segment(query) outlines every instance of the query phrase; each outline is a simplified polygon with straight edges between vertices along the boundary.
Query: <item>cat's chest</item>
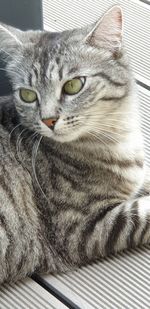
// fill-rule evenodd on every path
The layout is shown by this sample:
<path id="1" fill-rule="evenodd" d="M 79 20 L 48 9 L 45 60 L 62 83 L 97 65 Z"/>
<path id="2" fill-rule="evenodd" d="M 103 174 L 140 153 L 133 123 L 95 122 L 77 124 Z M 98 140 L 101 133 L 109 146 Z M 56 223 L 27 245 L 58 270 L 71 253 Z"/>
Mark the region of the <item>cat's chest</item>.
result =
<path id="1" fill-rule="evenodd" d="M 39 157 L 38 156 L 34 169 L 32 165 L 32 174 L 34 185 L 36 192 L 38 191 L 38 196 L 43 196 L 44 199 L 48 201 L 49 205 L 53 208 L 66 208 L 70 207 L 81 208 L 81 204 L 84 209 L 88 202 L 90 194 L 95 191 L 95 186 L 97 186 L 95 179 L 91 175 L 88 169 L 85 165 L 75 162 L 67 162 L 67 156 L 65 159 L 61 157 L 49 154 L 49 156 Z M 39 194 L 41 191 L 41 195 Z"/>
<path id="2" fill-rule="evenodd" d="M 124 200 L 128 198 L 136 189 L 138 184 L 136 183 L 131 185 L 130 179 L 126 178 L 122 174 L 111 169 L 105 168 L 100 164 L 95 162 L 95 164 L 91 163 L 91 166 L 86 162 L 71 158 L 64 153 L 60 153 L 52 150 L 47 154 L 39 153 L 35 165 L 32 164 L 32 176 L 36 194 L 38 191 L 38 198 L 41 204 L 43 200 L 47 201 L 51 209 L 56 211 L 59 210 L 73 208 L 87 211 L 93 205 L 98 205 L 102 200 L 107 203 L 108 199 L 116 196 L 116 192 L 119 199 Z"/>

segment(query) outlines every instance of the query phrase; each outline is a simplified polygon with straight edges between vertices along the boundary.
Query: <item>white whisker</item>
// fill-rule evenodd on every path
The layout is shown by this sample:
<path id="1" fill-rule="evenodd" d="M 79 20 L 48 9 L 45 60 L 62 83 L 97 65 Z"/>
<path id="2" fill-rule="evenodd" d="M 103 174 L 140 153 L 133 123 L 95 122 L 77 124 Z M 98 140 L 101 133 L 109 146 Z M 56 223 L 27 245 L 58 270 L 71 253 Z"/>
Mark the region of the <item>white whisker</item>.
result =
<path id="1" fill-rule="evenodd" d="M 20 123 L 14 127 L 9 134 L 8 141 L 8 145 L 10 150 L 10 154 L 13 156 L 16 161 L 17 161 L 15 156 L 11 149 L 11 138 L 14 131 L 20 126 L 21 126 L 21 123 Z"/>
<path id="2" fill-rule="evenodd" d="M 104 118 L 108 121 L 111 121 L 116 122 L 120 124 L 123 123 L 121 124 L 129 125 L 129 122 L 124 120 L 117 119 L 111 118 L 107 118 L 107 115 L 105 115 L 102 117 L 101 118 L 97 115 L 91 115 L 89 119 L 86 120 L 92 120 L 92 118 L 95 122 L 97 119 L 98 122 L 103 121 L 103 117 Z M 86 119 L 86 117 L 81 117 L 81 119 Z"/>
<path id="3" fill-rule="evenodd" d="M 107 134 L 104 133 L 111 133 L 111 132 L 105 129 L 99 128 L 101 127 L 95 127 L 93 124 L 91 127 L 92 130 L 90 132 L 92 131 L 92 133 L 96 133 L 102 136 L 104 136 L 112 141 L 114 141 L 118 143 L 119 143 L 119 140 L 118 140 L 111 136 Z M 118 133 L 115 134 L 122 137 L 123 136 Z"/>
<path id="4" fill-rule="evenodd" d="M 4 53 L 10 57 L 12 58 L 12 55 L 7 52 L 8 51 L 1 49 L 3 48 L 0 48 L 0 52 Z"/>
<path id="5" fill-rule="evenodd" d="M 23 165 L 23 160 L 21 156 L 21 152 L 20 147 L 21 149 L 21 144 L 23 140 L 25 137 L 24 135 L 22 138 L 21 137 L 18 143 L 18 149 L 17 154 L 19 159 L 22 163 Z M 32 144 L 32 142 L 37 135 L 38 137 L 38 133 L 36 132 L 35 132 L 28 137 L 27 138 L 26 140 L 31 139 L 29 142 L 28 147 L 31 142 Z M 21 132 L 20 137 L 22 135 L 23 131 L 25 131 L 29 129 L 25 129 Z"/>
<path id="6" fill-rule="evenodd" d="M 101 142 L 102 143 L 107 147 L 107 145 L 104 141 L 100 139 L 101 138 L 92 132 L 88 132 L 90 131 L 86 132 L 97 140 Z"/>
<path id="7" fill-rule="evenodd" d="M 123 134 L 119 134 L 118 132 L 114 132 L 106 129 L 105 127 L 99 126 L 94 126 L 94 124 L 90 127 L 94 130 L 97 130 L 97 132 L 101 133 L 101 131 L 103 131 L 111 134 L 112 135 L 116 135 L 120 137 L 123 137 L 124 131 Z"/>
<path id="8" fill-rule="evenodd" d="M 38 183 L 38 187 L 39 187 L 41 192 L 47 201 L 48 201 L 48 200 L 43 190 L 44 189 L 42 189 L 37 177 L 36 170 L 36 159 L 39 146 L 41 141 L 43 137 L 41 135 L 40 138 L 34 142 L 33 148 L 32 151 L 32 166 L 34 175 L 37 185 Z"/>
<path id="9" fill-rule="evenodd" d="M 94 127 L 101 129 L 105 128 L 107 129 L 109 128 L 111 130 L 113 128 L 117 130 L 119 130 L 123 132 L 127 132 L 127 129 L 117 126 L 111 124 L 109 125 L 101 123 L 100 124 L 94 121 L 89 120 L 91 121 L 87 123 L 89 124 L 87 125 L 92 125 Z M 109 132 L 115 134 L 119 134 L 119 133 L 112 131 L 114 132 Z"/>
<path id="10" fill-rule="evenodd" d="M 16 75 L 19 71 L 20 74 L 24 73 L 23 70 L 22 70 L 18 68 L 17 67 L 17 71 L 16 72 L 12 70 L 3 68 L 0 68 L 0 71 L 3 71 L 7 73 L 15 74 Z"/>
<path id="11" fill-rule="evenodd" d="M 15 61 L 19 63 L 18 61 L 18 57 L 16 57 L 13 55 L 12 55 L 5 50 L 1 48 L 0 47 L 0 52 L 4 53 L 5 54 L 9 57 L 13 58 Z M 19 54 L 19 58 L 23 59 L 25 57 L 23 55 Z M 2 56 L 2 60 L 7 63 L 9 62 L 6 60 L 5 61 L 6 56 L 5 58 L 3 57 Z"/>
<path id="12" fill-rule="evenodd" d="M 95 132 L 96 129 L 96 132 L 100 134 L 104 132 L 108 133 L 122 137 L 122 135 L 117 132 L 112 132 L 108 130 L 104 129 L 106 128 L 100 125 L 100 126 L 95 125 L 95 122 L 90 121 L 89 123 L 88 121 L 88 127 L 91 127 L 93 133 L 94 132 Z M 120 141 L 115 140 L 118 142 Z M 84 122 L 81 123 L 84 124 Z"/>
<path id="13" fill-rule="evenodd" d="M 114 142 L 114 141 L 118 143 L 119 143 L 119 139 L 118 141 L 117 139 L 113 137 L 106 133 L 108 132 L 105 130 L 99 130 L 101 131 L 94 130 L 94 133 L 98 133 L 97 134 L 105 137 L 110 140 Z M 109 130 L 108 133 L 110 133 Z"/>
<path id="14" fill-rule="evenodd" d="M 124 115 L 122 116 L 126 115 L 130 115 L 134 113 L 132 112 L 114 112 L 116 111 L 109 113 L 109 111 L 108 113 L 106 109 L 106 115 Z M 85 110 L 84 115 L 88 115 L 91 116 L 92 115 L 91 111 L 86 111 Z M 95 115 L 103 115 L 100 111 L 99 114 L 97 110 Z"/>
<path id="15" fill-rule="evenodd" d="M 21 149 L 21 143 L 23 139 L 23 136 L 21 139 L 22 134 L 28 130 L 26 127 L 25 129 L 23 129 L 19 135 L 18 135 L 16 143 L 16 153 L 20 161 L 23 161 L 21 156 L 21 152 L 20 147 Z"/>

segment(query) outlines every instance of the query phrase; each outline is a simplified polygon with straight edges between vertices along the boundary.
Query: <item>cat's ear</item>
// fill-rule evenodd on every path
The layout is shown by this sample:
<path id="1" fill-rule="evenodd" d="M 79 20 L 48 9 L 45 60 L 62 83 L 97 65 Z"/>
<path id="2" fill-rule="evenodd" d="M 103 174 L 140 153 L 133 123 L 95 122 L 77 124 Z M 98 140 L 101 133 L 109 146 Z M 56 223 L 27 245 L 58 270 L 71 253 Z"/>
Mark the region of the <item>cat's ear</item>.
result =
<path id="1" fill-rule="evenodd" d="M 87 36 L 86 38 L 86 42 L 91 45 L 97 47 L 101 47 L 108 48 L 114 52 L 120 50 L 122 41 L 123 24 L 122 19 L 122 10 L 120 6 L 114 6 L 104 14 L 102 18 L 98 21 L 92 30 Z"/>
<path id="2" fill-rule="evenodd" d="M 2 23 L 0 23 L 0 52 L 8 53 L 13 52 L 17 51 L 15 50 L 22 47 L 21 37 L 23 32 L 20 30 L 10 26 L 8 26 Z"/>
<path id="3" fill-rule="evenodd" d="M 41 36 L 41 32 L 40 30 L 34 31 L 30 30 L 26 31 L 21 31 L 21 30 L 8 25 L 6 25 L 2 23 L 0 23 L 0 52 L 6 53 L 7 54 L 12 53 L 13 55 L 17 51 L 21 49 L 22 50 L 26 44 L 34 44 L 38 42 Z"/>

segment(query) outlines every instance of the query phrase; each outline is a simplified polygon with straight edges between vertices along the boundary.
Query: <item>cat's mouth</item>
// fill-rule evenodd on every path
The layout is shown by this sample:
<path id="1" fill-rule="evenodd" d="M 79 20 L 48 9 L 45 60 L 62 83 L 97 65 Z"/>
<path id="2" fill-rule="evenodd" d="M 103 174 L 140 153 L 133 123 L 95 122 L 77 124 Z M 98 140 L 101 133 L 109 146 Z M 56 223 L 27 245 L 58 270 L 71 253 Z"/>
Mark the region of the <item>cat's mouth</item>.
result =
<path id="1" fill-rule="evenodd" d="M 41 135 L 48 137 L 56 141 L 62 142 L 70 142 L 74 140 L 78 139 L 81 134 L 81 126 L 83 130 L 83 127 L 76 122 L 76 120 L 73 120 L 74 116 L 73 116 L 63 118 L 59 117 L 60 118 L 53 117 L 41 120 Z"/>
<path id="2" fill-rule="evenodd" d="M 58 129 L 60 130 L 54 129 L 54 130 L 47 127 L 47 128 L 44 126 L 46 128 L 42 128 L 42 130 L 40 132 L 41 135 L 49 138 L 57 142 L 65 143 L 66 142 L 71 142 L 77 140 L 81 135 L 81 133 L 76 130 L 66 130 L 60 129 L 62 130 Z"/>

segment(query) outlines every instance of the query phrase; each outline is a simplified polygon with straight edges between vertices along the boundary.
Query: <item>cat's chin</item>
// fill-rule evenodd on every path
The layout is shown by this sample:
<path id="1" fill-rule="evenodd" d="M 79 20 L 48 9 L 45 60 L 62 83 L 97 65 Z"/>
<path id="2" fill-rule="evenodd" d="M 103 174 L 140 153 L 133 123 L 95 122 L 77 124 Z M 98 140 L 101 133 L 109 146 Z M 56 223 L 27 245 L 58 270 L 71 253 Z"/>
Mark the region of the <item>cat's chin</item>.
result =
<path id="1" fill-rule="evenodd" d="M 46 131 L 42 132 L 44 131 L 40 132 L 41 136 L 44 136 L 57 142 L 64 143 L 75 141 L 79 139 L 79 135 L 76 133 L 69 134 L 65 134 L 61 133 L 61 134 L 54 133 L 50 131 L 48 131 L 44 132 Z"/>
<path id="2" fill-rule="evenodd" d="M 67 134 L 63 134 L 59 135 L 55 134 L 52 136 L 50 137 L 55 141 L 63 143 L 67 143 L 75 141 L 79 139 L 79 136 L 76 134 L 69 134 L 71 135 Z"/>
<path id="3" fill-rule="evenodd" d="M 77 141 L 81 139 L 85 138 L 87 139 L 88 137 L 86 133 L 85 129 L 82 128 L 82 129 L 74 131 L 70 130 L 70 132 L 68 131 L 67 133 L 59 130 L 60 131 L 53 131 L 49 129 L 41 128 L 43 129 L 39 132 L 41 136 L 44 136 L 53 140 L 57 142 L 63 143 L 67 143 Z"/>

